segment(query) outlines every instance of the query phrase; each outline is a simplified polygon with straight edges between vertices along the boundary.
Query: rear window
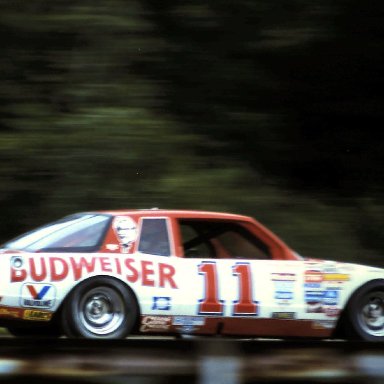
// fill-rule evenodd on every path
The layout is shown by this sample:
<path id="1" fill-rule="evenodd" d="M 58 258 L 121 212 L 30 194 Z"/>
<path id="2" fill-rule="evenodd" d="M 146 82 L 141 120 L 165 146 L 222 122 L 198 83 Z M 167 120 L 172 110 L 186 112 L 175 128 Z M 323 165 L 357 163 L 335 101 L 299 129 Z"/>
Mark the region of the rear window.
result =
<path id="1" fill-rule="evenodd" d="M 19 237 L 4 244 L 4 248 L 8 249 L 28 251 L 29 252 L 92 252 L 98 250 L 101 245 L 112 217 L 107 215 L 91 214 L 83 214 L 81 215 L 71 215 L 60 220 L 44 226 L 20 236 Z"/>

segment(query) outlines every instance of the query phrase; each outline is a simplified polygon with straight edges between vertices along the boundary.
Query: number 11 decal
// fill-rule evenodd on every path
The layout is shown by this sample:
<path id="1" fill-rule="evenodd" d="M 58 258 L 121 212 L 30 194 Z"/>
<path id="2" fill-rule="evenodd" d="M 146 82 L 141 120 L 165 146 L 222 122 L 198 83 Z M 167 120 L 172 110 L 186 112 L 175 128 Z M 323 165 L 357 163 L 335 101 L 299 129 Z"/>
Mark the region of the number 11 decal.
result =
<path id="1" fill-rule="evenodd" d="M 232 275 L 238 278 L 238 300 L 233 301 L 233 316 L 258 316 L 258 302 L 253 300 L 252 278 L 250 264 L 246 262 L 244 263 L 236 263 L 232 268 Z M 224 307 L 224 301 L 219 299 L 219 285 L 216 262 L 202 262 L 198 267 L 199 274 L 204 275 L 204 298 L 199 301 L 199 314 L 214 315 L 223 315 Z"/>
<path id="2" fill-rule="evenodd" d="M 203 300 L 199 300 L 199 309 L 198 313 L 201 314 L 219 315 L 223 315 L 223 301 L 219 300 L 218 295 L 218 289 L 217 270 L 215 262 L 204 262 L 198 266 L 199 274 L 204 275 L 205 286 L 205 296 Z"/>

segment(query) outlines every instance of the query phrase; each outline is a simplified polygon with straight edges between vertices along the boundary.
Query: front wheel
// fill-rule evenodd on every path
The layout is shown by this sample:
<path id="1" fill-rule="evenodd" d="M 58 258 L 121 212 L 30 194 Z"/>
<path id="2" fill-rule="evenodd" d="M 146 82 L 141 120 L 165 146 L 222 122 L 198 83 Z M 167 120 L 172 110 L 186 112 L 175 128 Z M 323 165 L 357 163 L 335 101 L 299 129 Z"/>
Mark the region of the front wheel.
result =
<path id="1" fill-rule="evenodd" d="M 359 289 L 350 300 L 347 309 L 347 326 L 350 325 L 349 334 L 353 337 L 367 341 L 384 341 L 384 282 L 371 282 Z"/>
<path id="2" fill-rule="evenodd" d="M 65 302 L 62 314 L 62 322 L 64 333 L 69 337 L 73 337 L 115 339 L 124 338 L 130 333 L 136 321 L 138 314 L 137 304 L 133 294 L 124 284 L 114 279 L 103 277 L 99 277 L 84 282 L 74 289 Z"/>

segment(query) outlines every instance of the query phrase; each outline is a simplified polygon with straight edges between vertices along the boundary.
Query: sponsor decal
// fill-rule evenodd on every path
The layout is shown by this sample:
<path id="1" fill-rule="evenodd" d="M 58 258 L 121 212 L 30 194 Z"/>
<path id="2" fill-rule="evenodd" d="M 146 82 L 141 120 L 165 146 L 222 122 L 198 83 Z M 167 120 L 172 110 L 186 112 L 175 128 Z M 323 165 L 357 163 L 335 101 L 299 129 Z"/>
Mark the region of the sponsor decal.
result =
<path id="1" fill-rule="evenodd" d="M 285 282 L 292 281 L 296 281 L 296 274 L 292 273 L 272 273 L 271 276 L 273 281 L 280 281 Z"/>
<path id="2" fill-rule="evenodd" d="M 171 326 L 171 317 L 167 316 L 166 317 L 162 316 L 144 316 L 141 321 L 141 325 L 140 330 L 142 332 L 159 332 L 169 330 Z"/>
<path id="3" fill-rule="evenodd" d="M 275 290 L 274 298 L 279 305 L 287 305 L 291 304 L 294 298 L 294 286 L 296 279 L 296 274 L 292 273 L 272 273 L 271 278 L 274 284 Z"/>
<path id="4" fill-rule="evenodd" d="M 321 283 L 323 280 L 323 273 L 319 270 L 308 270 L 306 271 L 305 272 L 305 283 Z"/>
<path id="5" fill-rule="evenodd" d="M 289 320 L 294 320 L 296 317 L 296 313 L 292 312 L 273 312 L 272 315 L 272 319 Z"/>
<path id="6" fill-rule="evenodd" d="M 325 289 L 323 300 L 324 305 L 328 305 L 333 306 L 337 305 L 339 301 L 340 291 L 336 289 L 327 289 L 326 291 Z"/>
<path id="7" fill-rule="evenodd" d="M 306 313 L 322 313 L 322 302 L 324 294 L 323 285 L 322 287 L 323 279 L 323 274 L 321 270 L 315 269 L 310 269 L 305 271 L 304 276 L 304 298 L 306 305 Z"/>
<path id="8" fill-rule="evenodd" d="M 55 302 L 55 295 L 56 297 L 55 287 L 49 284 L 34 284 L 23 284 L 21 292 L 21 296 L 20 303 L 22 307 L 27 307 L 52 308 Z"/>
<path id="9" fill-rule="evenodd" d="M 324 291 L 309 291 L 305 292 L 305 299 L 307 306 L 307 313 L 324 313 L 328 316 L 332 317 L 334 316 L 338 316 L 340 312 L 340 308 L 338 308 L 339 301 L 340 291 L 336 289 L 328 289 Z"/>
<path id="10" fill-rule="evenodd" d="M 305 294 L 305 301 L 307 305 L 307 313 L 318 313 L 322 312 L 322 300 L 324 295 L 324 291 L 306 291 Z"/>
<path id="11" fill-rule="evenodd" d="M 154 310 L 165 310 L 167 311 L 171 309 L 171 297 L 160 297 L 157 296 L 153 297 L 153 304 L 151 309 Z"/>
<path id="12" fill-rule="evenodd" d="M 192 316 L 175 316 L 173 320 L 172 324 L 176 326 L 204 326 L 205 324 L 205 319 L 204 317 Z"/>
<path id="13" fill-rule="evenodd" d="M 276 292 L 275 293 L 275 299 L 280 300 L 278 301 L 283 300 L 283 301 L 287 300 L 289 301 L 293 299 L 293 292 L 290 291 L 286 292 L 278 291 Z"/>
<path id="14" fill-rule="evenodd" d="M 113 228 L 116 235 L 120 243 L 122 253 L 128 253 L 128 252 L 137 238 L 137 227 L 135 221 L 129 217 L 119 216 L 114 218 L 113 224 Z"/>
<path id="15" fill-rule="evenodd" d="M 73 281 L 77 281 L 93 273 L 103 273 L 120 275 L 124 279 L 131 283 L 138 283 L 144 286 L 163 288 L 166 287 L 177 289 L 174 277 L 176 272 L 174 266 L 166 263 L 146 260 L 139 260 L 128 257 L 123 258 L 119 257 L 104 256 L 80 257 L 62 257 L 56 256 L 44 257 L 35 255 L 26 259 L 22 266 L 17 268 L 11 265 L 10 278 L 11 282 L 22 282 L 26 281 L 39 282 L 45 281 L 50 282 L 55 282 L 67 279 Z"/>
<path id="16" fill-rule="evenodd" d="M 0 310 L 0 317 L 4 317 L 21 318 L 22 316 L 22 311 L 21 309 L 13 308 L 1 307 Z"/>
<path id="17" fill-rule="evenodd" d="M 25 310 L 24 309 L 23 319 L 28 320 L 43 321 L 47 321 L 51 320 L 53 314 L 52 313 L 52 312 L 38 310 L 34 310 L 29 309 Z"/>
<path id="18" fill-rule="evenodd" d="M 324 292 L 322 291 L 306 291 L 305 294 L 305 299 L 307 303 L 321 302 L 324 296 Z"/>
<path id="19" fill-rule="evenodd" d="M 349 281 L 350 277 L 350 275 L 349 274 L 339 273 L 328 273 L 326 272 L 323 276 L 324 281 L 329 282 L 342 282 Z"/>
<path id="20" fill-rule="evenodd" d="M 335 327 L 336 323 L 336 321 L 334 320 L 317 320 L 312 323 L 312 328 L 317 329 L 332 329 Z"/>
<path id="21" fill-rule="evenodd" d="M 304 286 L 305 289 L 309 289 L 310 290 L 315 289 L 319 289 L 323 286 L 322 285 L 321 283 L 305 283 Z"/>
<path id="22" fill-rule="evenodd" d="M 205 318 L 201 317 L 192 316 L 176 316 L 173 320 L 173 325 L 177 328 L 180 333 L 189 334 L 195 332 L 197 328 L 205 325 Z"/>
<path id="23" fill-rule="evenodd" d="M 324 307 L 323 310 L 323 312 L 327 315 L 325 316 L 334 317 L 340 316 L 339 315 L 341 311 L 340 308 L 336 307 L 337 306 L 334 306 L 330 307 Z"/>

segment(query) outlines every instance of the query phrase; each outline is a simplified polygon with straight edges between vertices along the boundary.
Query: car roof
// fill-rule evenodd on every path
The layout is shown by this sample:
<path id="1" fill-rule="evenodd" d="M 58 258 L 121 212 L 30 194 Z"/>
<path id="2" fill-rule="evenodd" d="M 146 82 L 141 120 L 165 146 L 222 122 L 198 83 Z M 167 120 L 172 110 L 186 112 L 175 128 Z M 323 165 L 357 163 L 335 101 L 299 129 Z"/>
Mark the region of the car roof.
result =
<path id="1" fill-rule="evenodd" d="M 108 214 L 114 216 L 130 216 L 153 217 L 168 217 L 192 219 L 218 219 L 225 220 L 248 221 L 254 221 L 254 219 L 248 216 L 243 215 L 224 212 L 203 211 L 197 210 L 184 210 L 164 209 L 152 208 L 150 209 L 137 209 L 115 210 L 97 211 L 97 213 Z"/>

